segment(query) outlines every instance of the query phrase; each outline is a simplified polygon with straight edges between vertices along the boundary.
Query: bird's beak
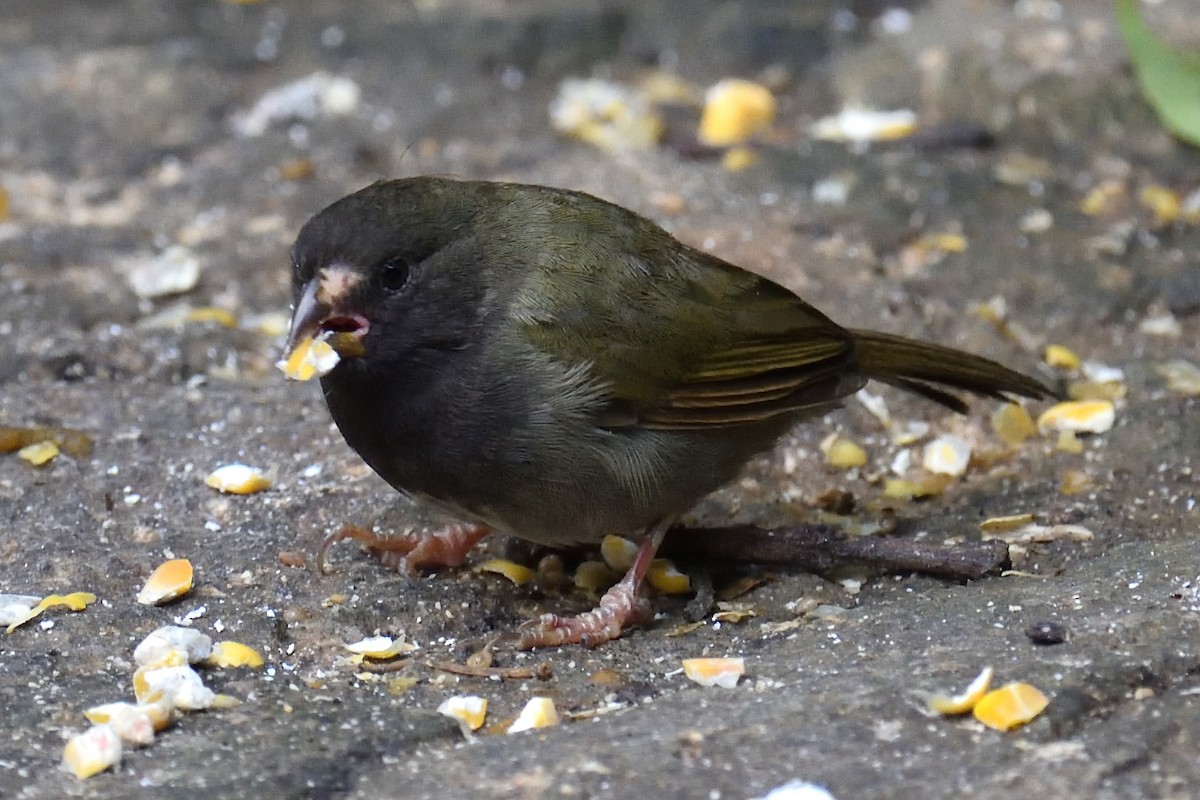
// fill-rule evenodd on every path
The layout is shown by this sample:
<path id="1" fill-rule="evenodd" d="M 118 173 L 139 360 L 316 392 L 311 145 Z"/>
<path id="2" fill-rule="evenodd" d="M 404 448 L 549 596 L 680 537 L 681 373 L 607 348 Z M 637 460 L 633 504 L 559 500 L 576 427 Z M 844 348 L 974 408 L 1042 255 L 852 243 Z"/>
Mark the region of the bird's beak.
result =
<path id="1" fill-rule="evenodd" d="M 320 330 L 324 321 L 332 315 L 332 307 L 328 304 L 320 301 L 317 296 L 320 291 L 322 283 L 319 276 L 313 278 L 305 287 L 293 311 L 289 334 L 285 347 L 285 354 L 291 354 L 300 343 L 316 336 Z"/>
<path id="2" fill-rule="evenodd" d="M 344 310 L 347 300 L 360 279 L 358 274 L 344 267 L 334 266 L 321 270 L 305 286 L 293 310 L 290 329 L 285 348 L 285 359 L 290 358 L 297 349 L 319 337 L 327 340 L 328 344 L 343 358 L 363 356 L 366 351 L 363 340 L 369 329 L 369 322 L 362 315 Z"/>

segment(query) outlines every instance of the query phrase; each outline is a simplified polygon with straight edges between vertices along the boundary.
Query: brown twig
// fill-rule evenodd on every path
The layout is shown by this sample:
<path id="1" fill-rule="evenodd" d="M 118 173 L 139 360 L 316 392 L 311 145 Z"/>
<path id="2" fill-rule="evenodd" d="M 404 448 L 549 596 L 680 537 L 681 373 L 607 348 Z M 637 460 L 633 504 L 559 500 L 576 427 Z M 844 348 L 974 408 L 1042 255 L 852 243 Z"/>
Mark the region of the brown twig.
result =
<path id="1" fill-rule="evenodd" d="M 430 668 L 463 676 L 485 678 L 498 678 L 502 680 L 524 680 L 535 679 L 544 681 L 552 679 L 552 670 L 550 662 L 542 662 L 533 666 L 504 668 L 498 667 L 482 667 L 460 664 L 456 662 L 445 661 L 426 664 Z"/>
<path id="2" fill-rule="evenodd" d="M 853 536 L 837 528 L 825 525 L 798 525 L 772 529 L 743 526 L 715 528 L 674 528 L 669 531 L 660 552 L 664 556 L 685 560 L 724 561 L 786 567 L 817 573 L 826 573 L 849 566 L 863 566 L 884 573 L 917 573 L 958 581 L 977 580 L 987 575 L 997 574 L 1010 565 L 1007 546 L 1002 542 L 987 542 L 949 547 L 930 545 L 899 537 Z"/>

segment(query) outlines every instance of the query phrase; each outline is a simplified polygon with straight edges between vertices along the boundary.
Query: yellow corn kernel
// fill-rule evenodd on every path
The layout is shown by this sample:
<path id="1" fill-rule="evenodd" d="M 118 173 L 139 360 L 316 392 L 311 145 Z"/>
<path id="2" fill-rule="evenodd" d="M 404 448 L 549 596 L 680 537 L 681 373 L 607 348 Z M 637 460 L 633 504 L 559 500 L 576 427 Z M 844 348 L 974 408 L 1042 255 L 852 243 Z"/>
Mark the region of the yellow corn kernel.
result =
<path id="1" fill-rule="evenodd" d="M 724 688 L 732 688 L 736 686 L 739 679 L 745 673 L 744 658 L 730 658 L 698 658 L 682 659 L 682 665 L 684 674 L 693 681 L 705 687 L 718 686 Z"/>
<path id="2" fill-rule="evenodd" d="M 247 645 L 232 641 L 218 641 L 213 646 L 212 653 L 202 662 L 208 666 L 223 668 L 241 667 L 260 668 L 265 664 L 261 655 L 255 650 Z"/>
<path id="3" fill-rule="evenodd" d="M 1012 447 L 1016 447 L 1037 432 L 1037 428 L 1031 416 L 1025 407 L 1015 403 L 1005 403 L 991 415 L 990 420 L 993 428 L 997 435 L 1007 444 Z"/>
<path id="4" fill-rule="evenodd" d="M 123 749 L 121 739 L 109 725 L 97 725 L 84 732 L 72 737 L 63 748 L 63 764 L 79 779 L 88 778 L 118 764 L 121 759 Z"/>
<path id="5" fill-rule="evenodd" d="M 534 729 L 555 726 L 561 722 L 553 701 L 547 697 L 534 697 L 528 701 L 514 722 L 509 726 L 507 733 L 514 733 Z"/>
<path id="6" fill-rule="evenodd" d="M 705 96 L 705 105 L 698 132 L 698 139 L 703 144 L 715 147 L 722 147 L 740 143 L 769 128 L 774 119 L 776 107 L 775 99 L 769 89 L 752 81 L 737 79 L 727 79 L 719 82 L 708 89 Z"/>
<path id="7" fill-rule="evenodd" d="M 951 696 L 940 694 L 936 694 L 929 697 L 928 704 L 931 710 L 943 715 L 955 715 L 964 714 L 972 710 L 989 688 L 994 672 L 991 667 L 987 667 L 974 679 L 962 693 Z"/>
<path id="8" fill-rule="evenodd" d="M 471 695 L 450 696 L 439 705 L 437 710 L 440 714 L 450 717 L 458 721 L 465 731 L 475 731 L 482 727 L 486 718 L 488 703 L 487 698 Z"/>
<path id="9" fill-rule="evenodd" d="M 647 581 L 657 590 L 665 594 L 685 594 L 691 591 L 690 579 L 688 575 L 680 572 L 673 563 L 665 559 L 655 559 L 648 568 L 646 576 Z"/>
<path id="10" fill-rule="evenodd" d="M 272 487 L 273 481 L 263 470 L 242 464 L 229 464 L 217 468 L 205 478 L 206 485 L 221 492 L 232 494 L 245 495 L 264 491 Z"/>
<path id="11" fill-rule="evenodd" d="M 522 586 L 531 582 L 536 575 L 535 571 L 528 567 L 506 559 L 490 559 L 475 566 L 476 572 L 486 572 L 498 574 L 510 580 L 514 585 Z"/>
<path id="12" fill-rule="evenodd" d="M 1054 344 L 1046 345 L 1043 355 L 1043 359 L 1046 364 L 1052 367 L 1069 370 L 1075 370 L 1081 368 L 1082 362 L 1079 356 L 1065 346 Z"/>
<path id="13" fill-rule="evenodd" d="M 984 724 L 996 730 L 1007 731 L 1028 723 L 1038 716 L 1045 708 L 1049 702 L 1043 693 L 1031 685 L 1024 683 L 1011 683 L 986 694 L 976 703 L 973 710 L 975 718 Z"/>
<path id="14" fill-rule="evenodd" d="M 194 573 L 192 565 L 187 559 L 173 559 L 165 562 L 155 569 L 137 595 L 137 602 L 144 605 L 161 605 L 184 595 L 192 588 Z"/>
<path id="15" fill-rule="evenodd" d="M 1082 401 L 1069 401 L 1056 404 L 1041 414 L 1036 423 L 1041 431 L 1101 433 L 1108 431 L 1114 423 L 1115 415 L 1113 403 L 1108 400 L 1086 400 Z"/>

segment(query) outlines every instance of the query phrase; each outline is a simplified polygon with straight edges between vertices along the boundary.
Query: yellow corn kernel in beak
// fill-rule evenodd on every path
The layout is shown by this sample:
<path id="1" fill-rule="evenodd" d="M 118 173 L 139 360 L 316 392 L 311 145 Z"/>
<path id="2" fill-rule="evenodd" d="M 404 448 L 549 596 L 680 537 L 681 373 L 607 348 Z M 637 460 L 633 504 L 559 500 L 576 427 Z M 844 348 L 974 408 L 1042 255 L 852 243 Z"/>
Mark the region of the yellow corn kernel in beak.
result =
<path id="1" fill-rule="evenodd" d="M 339 362 L 341 357 L 325 337 L 309 337 L 301 340 L 287 357 L 277 362 L 275 366 L 283 372 L 290 380 L 305 381 L 328 374 Z"/>

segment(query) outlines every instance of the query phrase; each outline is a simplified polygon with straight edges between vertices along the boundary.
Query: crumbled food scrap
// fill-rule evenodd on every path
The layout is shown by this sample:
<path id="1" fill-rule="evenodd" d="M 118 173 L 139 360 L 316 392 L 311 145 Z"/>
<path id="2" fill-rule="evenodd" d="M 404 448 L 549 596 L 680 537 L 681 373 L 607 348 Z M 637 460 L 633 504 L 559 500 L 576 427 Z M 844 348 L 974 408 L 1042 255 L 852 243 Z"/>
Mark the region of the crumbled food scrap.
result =
<path id="1" fill-rule="evenodd" d="M 44 441 L 28 445 L 18 451 L 18 457 L 35 466 L 43 466 L 55 458 L 60 452 L 59 447 L 52 441 Z"/>
<path id="2" fill-rule="evenodd" d="M 31 445 L 43 442 L 52 442 L 63 451 L 74 457 L 81 457 L 90 454 L 93 442 L 88 434 L 67 428 L 45 427 L 8 427 L 0 426 L 0 453 L 11 453 Z"/>
<path id="3" fill-rule="evenodd" d="M 1086 194 L 1080 205 L 1081 212 L 1090 216 L 1096 216 L 1105 215 L 1116 209 L 1126 197 L 1127 191 L 1125 184 L 1121 180 L 1109 179 L 1099 184 Z"/>
<path id="4" fill-rule="evenodd" d="M 915 132 L 917 124 L 916 114 L 910 110 L 879 111 L 858 107 L 846 107 L 839 114 L 819 119 L 810 129 L 810 134 L 817 139 L 863 143 L 873 141 L 886 141 L 904 138 Z"/>
<path id="5" fill-rule="evenodd" d="M 1050 344 L 1045 347 L 1043 354 L 1043 359 L 1046 364 L 1052 367 L 1069 370 L 1079 369 L 1083 363 L 1079 356 L 1065 346 L 1056 344 Z"/>
<path id="6" fill-rule="evenodd" d="M 751 81 L 739 79 L 725 79 L 710 87 L 705 94 L 705 104 L 697 136 L 702 144 L 713 147 L 724 147 L 741 143 L 768 129 L 774 120 L 776 109 L 775 98 L 769 89 Z"/>
<path id="7" fill-rule="evenodd" d="M 703 99 L 700 88 L 681 77 L 677 73 L 661 69 L 652 69 L 642 74 L 638 82 L 639 88 L 649 100 L 655 103 L 688 106 L 700 106 Z"/>
<path id="8" fill-rule="evenodd" d="M 1080 368 L 1085 378 L 1096 383 L 1120 383 L 1125 381 L 1125 372 L 1120 368 L 1092 360 L 1084 361 Z"/>
<path id="9" fill-rule="evenodd" d="M 418 679 L 413 676 L 399 676 L 388 679 L 386 686 L 388 693 L 394 696 L 401 696 L 417 685 Z"/>
<path id="10" fill-rule="evenodd" d="M 123 702 L 113 702 L 90 708 L 84 712 L 85 718 L 97 725 L 109 725 L 123 742 L 140 745 L 150 745 L 154 740 L 155 731 L 162 728 L 155 726 L 154 719 L 148 709 L 162 707 L 152 704 L 144 706 Z M 165 715 L 159 713 L 160 718 Z"/>
<path id="11" fill-rule="evenodd" d="M 724 688 L 734 688 L 745 671 L 744 658 L 699 658 L 683 659 L 681 663 L 685 675 L 691 680 L 702 686 L 708 687 L 717 686 Z"/>
<path id="12" fill-rule="evenodd" d="M 315 337 L 303 338 L 285 358 L 278 361 L 275 366 L 282 371 L 290 380 L 307 381 L 315 377 L 322 377 L 330 372 L 341 360 L 340 354 L 329 341 L 331 334 L 327 332 Z"/>
<path id="13" fill-rule="evenodd" d="M 65 595 L 50 595 L 40 600 L 22 616 L 16 618 L 8 624 L 7 632 L 10 633 L 21 625 L 39 616 L 45 611 L 53 607 L 63 606 L 72 611 L 82 611 L 97 600 L 96 595 L 88 592 L 76 592 Z"/>
<path id="14" fill-rule="evenodd" d="M 1183 200 L 1178 193 L 1166 187 L 1159 185 L 1149 185 L 1140 190 L 1138 199 L 1141 205 L 1151 211 L 1154 215 L 1156 225 L 1161 227 L 1172 224 L 1180 218 Z"/>
<path id="15" fill-rule="evenodd" d="M 1035 518 L 1033 513 L 1023 513 L 1019 514 L 989 518 L 980 523 L 980 530 L 986 533 L 1003 533 L 1018 530 L 1033 523 Z"/>
<path id="16" fill-rule="evenodd" d="M 925 446 L 923 453 L 922 463 L 925 469 L 936 474 L 954 476 L 960 476 L 965 473 L 970 460 L 972 449 L 971 445 L 963 438 L 950 434 L 946 434 L 936 438 Z"/>
<path id="17" fill-rule="evenodd" d="M 1063 472 L 1062 478 L 1060 484 L 1060 493 L 1064 495 L 1071 495 L 1083 493 L 1092 490 L 1095 486 L 1095 482 L 1092 476 L 1086 472 L 1080 470 L 1068 469 Z"/>
<path id="18" fill-rule="evenodd" d="M 928 698 L 928 705 L 931 710 L 942 715 L 958 715 L 970 712 L 987 691 L 990 685 L 994 672 L 993 667 L 986 667 L 968 686 L 963 692 L 955 695 L 935 694 Z"/>
<path id="19" fill-rule="evenodd" d="M 1168 338 L 1179 338 L 1182 334 L 1182 327 L 1177 317 L 1169 312 L 1162 312 L 1145 317 L 1139 322 L 1138 329 L 1143 334 Z"/>
<path id="20" fill-rule="evenodd" d="M 1112 402 L 1108 400 L 1089 400 L 1087 401 L 1069 401 L 1056 404 L 1041 414 L 1037 421 L 1038 428 L 1044 432 L 1102 433 L 1111 429 L 1115 419 L 1115 410 Z"/>
<path id="21" fill-rule="evenodd" d="M 133 680 L 135 696 L 139 704 L 164 703 L 171 707 L 189 711 L 206 709 L 212 707 L 215 701 L 216 694 L 204 685 L 200 675 L 187 665 L 160 667 L 141 667 L 136 670 Z"/>
<path id="22" fill-rule="evenodd" d="M 890 428 L 892 424 L 892 419 L 885 400 L 882 396 L 873 394 L 865 389 L 861 389 L 855 394 L 855 398 L 886 428 Z"/>
<path id="23" fill-rule="evenodd" d="M 137 262 L 128 273 L 128 281 L 135 294 L 142 299 L 153 299 L 188 292 L 196 286 L 201 272 L 200 261 L 189 248 L 179 245 L 169 247 L 157 256 Z"/>
<path id="24" fill-rule="evenodd" d="M 560 723 L 560 719 L 552 699 L 545 697 L 534 697 L 528 701 L 514 722 L 509 726 L 507 733 L 516 733 L 528 730 L 555 726 Z"/>
<path id="25" fill-rule="evenodd" d="M 1000 183 L 1011 186 L 1027 186 L 1032 183 L 1042 182 L 1054 176 L 1055 170 L 1054 163 L 1046 159 L 1038 157 L 1019 151 L 1013 150 L 1004 154 L 993 169 L 993 175 Z"/>
<path id="26" fill-rule="evenodd" d="M 514 585 L 522 586 L 531 582 L 537 574 L 534 570 L 524 565 L 505 559 L 490 559 L 475 566 L 476 572 L 488 572 L 498 574 L 510 580 Z"/>
<path id="27" fill-rule="evenodd" d="M 737 146 L 727 150 L 721 158 L 722 168 L 729 172 L 738 172 L 746 169 L 757 163 L 759 159 L 758 153 L 749 147 Z"/>
<path id="28" fill-rule="evenodd" d="M 609 587 L 618 580 L 618 575 L 603 562 L 590 560 L 581 562 L 576 569 L 573 581 L 576 587 L 590 592 L 598 592 Z"/>
<path id="29" fill-rule="evenodd" d="M 612 569 L 623 574 L 632 566 L 637 555 L 638 549 L 637 545 L 625 538 L 613 535 L 606 535 L 602 541 L 601 546 L 601 554 L 606 564 Z"/>
<path id="30" fill-rule="evenodd" d="M 222 308 L 209 306 L 187 310 L 185 321 L 191 323 L 214 323 L 222 327 L 233 329 L 238 325 L 237 318 L 231 311 Z"/>
<path id="31" fill-rule="evenodd" d="M 220 710 L 225 709 L 235 708 L 242 705 L 243 701 L 236 697 L 227 694 L 217 693 L 214 696 L 211 708 Z"/>
<path id="32" fill-rule="evenodd" d="M 190 663 L 198 663 L 209 657 L 213 647 L 211 638 L 195 629 L 178 626 L 163 626 L 148 634 L 137 646 L 134 651 L 134 662 L 140 666 L 171 666 Z"/>
<path id="33" fill-rule="evenodd" d="M 560 85 L 558 95 L 548 108 L 552 125 L 556 131 L 581 140 L 607 151 L 648 149 L 654 147 L 661 137 L 664 129 L 663 120 L 646 95 L 638 89 L 599 79 L 566 79 Z"/>
<path id="34" fill-rule="evenodd" d="M 1025 213 L 1018 222 L 1018 231 L 1027 234 L 1040 234 L 1050 230 L 1054 224 L 1054 216 L 1050 211 L 1044 208 L 1034 208 Z"/>
<path id="35" fill-rule="evenodd" d="M 457 720 L 465 733 L 477 730 L 483 726 L 486 718 L 488 703 L 487 698 L 471 695 L 460 695 L 447 698 L 440 704 L 437 710 L 440 714 Z"/>
<path id="36" fill-rule="evenodd" d="M 752 606 L 742 603 L 718 602 L 717 607 L 719 610 L 712 615 L 711 619 L 716 622 L 738 623 L 756 617 L 758 612 Z"/>
<path id="37" fill-rule="evenodd" d="M 223 668 L 248 667 L 256 669 L 264 666 L 264 661 L 261 655 L 254 649 L 244 644 L 229 640 L 216 642 L 213 646 L 211 654 L 202 662 L 207 666 Z"/>
<path id="38" fill-rule="evenodd" d="M 137 602 L 144 605 L 161 605 L 185 595 L 193 586 L 194 571 L 191 562 L 186 559 L 173 559 L 165 562 L 155 569 L 137 595 Z"/>
<path id="39" fill-rule="evenodd" d="M 380 635 L 362 639 L 360 641 L 344 645 L 345 649 L 363 658 L 378 660 L 391 659 L 401 655 L 407 655 L 418 649 L 416 645 L 408 642 L 403 635 L 394 638 L 384 635 Z"/>
<path id="40" fill-rule="evenodd" d="M 929 433 L 930 427 L 929 423 L 921 420 L 915 420 L 904 422 L 894 422 L 889 431 L 890 438 L 894 444 L 902 447 L 914 444 L 922 439 Z"/>
<path id="41" fill-rule="evenodd" d="M 691 591 L 690 577 L 679 571 L 673 563 L 665 559 L 656 559 L 651 562 L 646 574 L 646 579 L 656 590 L 665 594 L 685 594 Z"/>
<path id="42" fill-rule="evenodd" d="M 288 159 L 278 166 L 278 172 L 280 180 L 285 181 L 296 181 L 305 180 L 312 177 L 315 173 L 315 165 L 311 158 L 303 158 Z"/>
<path id="43" fill-rule="evenodd" d="M 987 726 L 1000 731 L 1008 731 L 1032 721 L 1045 709 L 1049 702 L 1043 693 L 1031 685 L 1024 683 L 1010 683 L 986 694 L 976 703 L 973 710 L 975 718 Z"/>
<path id="44" fill-rule="evenodd" d="M 1059 451 L 1077 455 L 1083 452 L 1083 443 L 1074 431 L 1064 430 L 1059 432 L 1055 445 L 1055 449 Z"/>
<path id="45" fill-rule="evenodd" d="M 763 797 L 755 800 L 836 800 L 834 796 L 823 786 L 802 780 L 797 779 L 789 781 L 774 788 Z"/>
<path id="46" fill-rule="evenodd" d="M 121 739 L 110 725 L 96 725 L 81 734 L 73 736 L 64 747 L 63 756 L 63 765 L 79 779 L 84 779 L 104 771 L 118 764 L 121 759 L 123 749 Z"/>
<path id="47" fill-rule="evenodd" d="M 307 76 L 279 86 L 263 94 L 250 110 L 234 114 L 232 127 L 240 136 L 253 137 L 262 135 L 271 125 L 293 119 L 309 120 L 347 116 L 355 112 L 361 103 L 361 90 L 358 84 L 350 78 L 317 71 Z"/>
<path id="48" fill-rule="evenodd" d="M 1037 433 L 1037 428 L 1031 415 L 1024 406 L 1014 403 L 1005 403 L 993 412 L 990 419 L 993 428 L 997 435 L 1010 447 L 1016 447 L 1030 437 Z"/>
<path id="49" fill-rule="evenodd" d="M 940 263 L 947 254 L 964 252 L 967 246 L 967 240 L 962 235 L 953 233 L 934 233 L 924 235 L 902 249 L 899 254 L 899 261 L 905 275 L 915 275 L 929 267 Z"/>
<path id="50" fill-rule="evenodd" d="M 84 716 L 94 724 L 111 724 L 123 740 L 133 743 L 143 744 L 150 743 L 138 740 L 146 737 L 144 722 L 149 722 L 151 734 L 162 731 L 175 721 L 178 715 L 177 710 L 171 706 L 162 702 L 143 704 L 134 704 L 122 701 L 94 706 L 84 711 Z"/>
<path id="51" fill-rule="evenodd" d="M 1166 380 L 1166 386 L 1168 390 L 1189 396 L 1200 396 L 1200 368 L 1188 361 L 1181 359 L 1177 359 L 1155 366 L 1156 372 Z"/>
<path id="52" fill-rule="evenodd" d="M 857 443 L 834 434 L 832 438 L 822 443 L 822 449 L 825 453 L 827 461 L 831 466 L 840 469 L 850 469 L 865 466 L 868 460 L 867 452 Z"/>
<path id="53" fill-rule="evenodd" d="M 992 527 L 983 529 L 982 541 L 999 540 L 1011 545 L 1021 546 L 1036 543 L 1046 543 L 1061 540 L 1084 542 L 1091 541 L 1095 535 L 1083 525 L 1065 524 L 1047 526 L 1032 522 L 1014 527 Z M 1005 518 L 994 518 L 991 522 Z"/>
<path id="54" fill-rule="evenodd" d="M 243 495 L 256 493 L 270 489 L 273 485 L 273 479 L 261 469 L 243 464 L 228 464 L 217 468 L 205 478 L 205 484 L 212 488 L 225 493 Z"/>
<path id="55" fill-rule="evenodd" d="M 1015 321 L 1010 319 L 1007 310 L 1007 302 L 1003 296 L 996 296 L 985 302 L 972 304 L 969 308 L 969 312 L 993 324 L 999 334 L 1026 350 L 1034 352 L 1040 348 L 1038 338 L 1026 328 Z"/>

